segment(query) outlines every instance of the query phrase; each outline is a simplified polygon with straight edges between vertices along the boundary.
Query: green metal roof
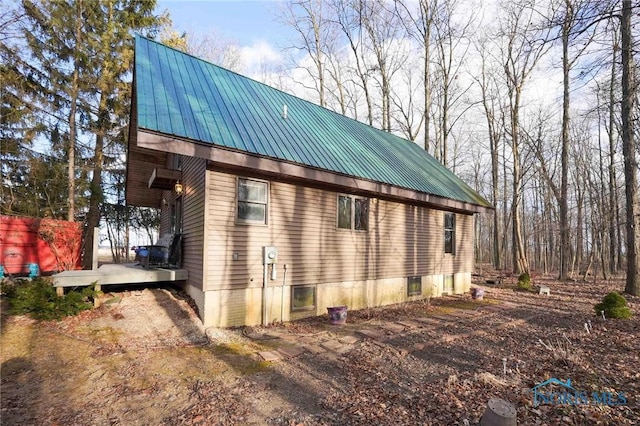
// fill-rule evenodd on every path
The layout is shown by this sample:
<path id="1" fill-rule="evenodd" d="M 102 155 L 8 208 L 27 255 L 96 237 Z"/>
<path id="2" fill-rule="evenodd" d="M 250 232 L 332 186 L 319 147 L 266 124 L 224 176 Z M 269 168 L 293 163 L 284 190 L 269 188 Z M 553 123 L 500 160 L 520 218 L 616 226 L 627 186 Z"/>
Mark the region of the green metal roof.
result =
<path id="1" fill-rule="evenodd" d="M 135 72 L 138 128 L 154 131 L 237 150 L 404 188 L 489 208 L 489 203 L 417 144 L 380 130 L 299 98 L 143 37 L 136 36 Z M 287 119 L 282 118 L 283 105 L 287 105 Z"/>

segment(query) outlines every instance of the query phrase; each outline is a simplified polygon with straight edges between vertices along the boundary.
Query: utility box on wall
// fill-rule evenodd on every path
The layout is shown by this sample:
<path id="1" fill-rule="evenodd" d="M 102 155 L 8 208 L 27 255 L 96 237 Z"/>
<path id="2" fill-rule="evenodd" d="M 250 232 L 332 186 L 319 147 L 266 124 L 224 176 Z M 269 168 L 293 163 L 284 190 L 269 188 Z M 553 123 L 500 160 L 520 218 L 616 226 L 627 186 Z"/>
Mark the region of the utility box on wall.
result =
<path id="1" fill-rule="evenodd" d="M 272 246 L 267 246 L 263 247 L 263 264 L 267 265 L 269 264 L 273 264 L 277 263 L 278 252 L 276 247 Z"/>

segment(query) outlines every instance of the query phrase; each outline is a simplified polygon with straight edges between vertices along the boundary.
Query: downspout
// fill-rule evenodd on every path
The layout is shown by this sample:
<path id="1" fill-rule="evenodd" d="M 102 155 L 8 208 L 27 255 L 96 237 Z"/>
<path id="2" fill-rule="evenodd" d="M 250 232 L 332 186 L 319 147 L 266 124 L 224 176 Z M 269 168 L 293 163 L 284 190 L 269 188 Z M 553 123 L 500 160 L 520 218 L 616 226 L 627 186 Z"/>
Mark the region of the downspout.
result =
<path id="1" fill-rule="evenodd" d="M 263 306 L 262 312 L 263 316 L 262 321 L 262 325 L 264 326 L 268 325 L 267 299 L 268 275 L 268 265 L 265 259 L 263 263 L 263 278 L 262 301 L 262 308 Z"/>
<path id="2" fill-rule="evenodd" d="M 283 276 L 283 281 L 281 291 L 281 323 L 285 322 L 284 321 L 284 293 L 286 284 L 287 264 L 282 265 L 284 269 Z"/>

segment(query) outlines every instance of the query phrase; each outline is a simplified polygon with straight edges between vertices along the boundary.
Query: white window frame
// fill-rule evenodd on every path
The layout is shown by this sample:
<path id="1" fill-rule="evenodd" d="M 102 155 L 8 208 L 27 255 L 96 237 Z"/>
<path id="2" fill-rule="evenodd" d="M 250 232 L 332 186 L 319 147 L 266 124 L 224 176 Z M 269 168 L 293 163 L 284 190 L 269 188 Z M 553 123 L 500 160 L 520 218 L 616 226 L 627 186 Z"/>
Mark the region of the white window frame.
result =
<path id="1" fill-rule="evenodd" d="M 367 232 L 369 231 L 369 215 L 371 202 L 369 198 L 347 194 L 337 194 L 336 215 L 336 228 L 340 230 L 348 231 Z M 356 229 L 356 208 L 357 200 L 364 200 L 367 206 L 366 229 Z M 350 200 L 350 227 L 348 228 L 340 226 L 340 198 L 344 197 Z"/>
<path id="2" fill-rule="evenodd" d="M 270 186 L 268 181 L 245 177 L 237 177 L 236 182 L 235 216 L 236 225 L 237 224 L 262 225 L 267 227 L 268 223 L 270 194 Z M 241 182 L 253 182 L 263 184 L 266 186 L 265 193 L 266 191 L 266 199 L 264 202 L 252 200 L 241 200 L 239 196 L 239 188 Z M 264 220 L 254 220 L 242 218 L 239 217 L 239 207 L 240 203 L 248 203 L 264 205 Z"/>
<path id="3" fill-rule="evenodd" d="M 456 254 L 456 213 L 446 212 L 444 214 L 444 221 L 443 226 L 444 232 L 443 237 L 444 249 L 444 253 L 454 255 Z M 447 247 L 447 235 L 451 233 L 451 246 L 449 250 Z M 448 216 L 452 218 L 452 227 L 447 227 L 447 220 Z"/>

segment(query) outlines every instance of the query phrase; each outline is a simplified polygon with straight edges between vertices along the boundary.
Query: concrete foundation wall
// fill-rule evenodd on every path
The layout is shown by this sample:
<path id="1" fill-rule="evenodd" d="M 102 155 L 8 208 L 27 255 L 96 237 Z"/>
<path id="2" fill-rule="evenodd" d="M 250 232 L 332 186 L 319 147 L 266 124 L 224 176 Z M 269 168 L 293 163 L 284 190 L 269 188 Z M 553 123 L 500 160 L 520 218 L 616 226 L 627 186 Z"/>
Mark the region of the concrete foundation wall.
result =
<path id="1" fill-rule="evenodd" d="M 352 311 L 369 307 L 381 306 L 442 296 L 444 279 L 442 275 L 422 276 L 422 294 L 417 296 L 407 296 L 407 281 L 406 277 L 336 283 L 316 284 L 316 307 L 311 310 L 291 312 L 291 286 L 268 286 L 267 293 L 268 318 L 270 322 L 289 321 L 306 317 L 322 315 L 327 312 L 327 307 L 345 305 Z M 228 327 L 246 325 L 258 325 L 262 323 L 262 287 L 254 287 L 242 289 L 227 289 L 206 291 L 203 295 L 198 289 L 190 288 L 201 295 L 197 298 L 187 290 L 195 299 L 206 327 Z M 454 275 L 454 294 L 461 294 L 469 290 L 471 281 L 471 273 L 459 273 Z M 203 308 L 199 302 L 203 302 Z"/>

